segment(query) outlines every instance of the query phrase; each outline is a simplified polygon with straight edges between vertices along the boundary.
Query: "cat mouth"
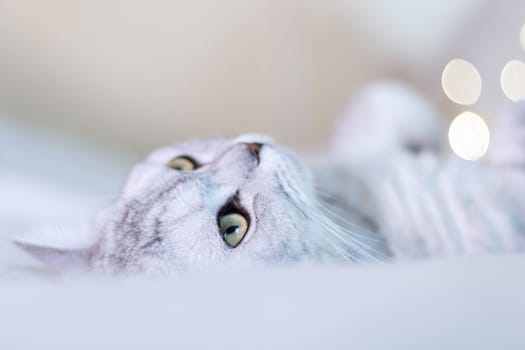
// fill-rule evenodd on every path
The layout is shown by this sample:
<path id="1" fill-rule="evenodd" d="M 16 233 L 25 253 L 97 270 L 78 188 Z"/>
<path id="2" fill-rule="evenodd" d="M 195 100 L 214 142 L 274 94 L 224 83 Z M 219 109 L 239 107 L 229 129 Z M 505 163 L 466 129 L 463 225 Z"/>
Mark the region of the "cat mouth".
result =
<path id="1" fill-rule="evenodd" d="M 253 142 L 255 143 L 246 143 L 246 145 L 251 153 L 257 161 L 257 164 L 261 163 L 260 162 L 260 155 L 263 144 L 261 143 L 257 143 Z"/>

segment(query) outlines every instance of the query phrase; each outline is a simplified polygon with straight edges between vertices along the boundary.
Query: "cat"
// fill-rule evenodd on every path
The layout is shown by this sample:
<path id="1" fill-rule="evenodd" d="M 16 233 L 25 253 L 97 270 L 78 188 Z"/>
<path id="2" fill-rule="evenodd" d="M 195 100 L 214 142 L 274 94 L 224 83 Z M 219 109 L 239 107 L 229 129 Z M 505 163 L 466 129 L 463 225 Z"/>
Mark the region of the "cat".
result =
<path id="1" fill-rule="evenodd" d="M 93 245 L 79 249 L 64 249 L 26 241 L 16 241 L 17 245 L 53 268 L 62 271 L 87 271 L 108 274 L 169 274 L 227 268 L 287 264 L 295 262 L 329 262 L 402 260 L 451 254 L 499 251 L 522 251 L 525 247 L 525 158 L 521 154 L 525 125 L 523 104 L 506 115 L 513 120 L 513 133 L 520 131 L 515 142 L 519 154 L 510 157 L 505 151 L 511 146 L 493 143 L 494 155 L 484 162 L 472 163 L 446 156 L 440 146 L 441 128 L 439 115 L 425 99 L 408 87 L 395 83 L 378 83 L 370 86 L 357 96 L 335 128 L 329 147 L 317 156 L 303 159 L 266 136 L 251 134 L 232 139 L 196 139 L 156 150 L 134 167 L 119 198 L 93 222 Z"/>
<path id="2" fill-rule="evenodd" d="M 333 165 L 325 167 L 332 173 L 337 172 L 340 180 L 323 180 L 324 184 L 335 183 L 332 193 L 342 193 L 337 197 L 349 207 L 356 207 L 374 222 L 376 229 L 386 241 L 390 254 L 398 260 L 461 254 L 476 254 L 490 252 L 521 252 L 525 250 L 525 101 L 507 106 L 494 122 L 489 153 L 485 158 L 475 162 L 466 161 L 448 153 L 440 140 L 443 128 L 443 120 L 428 101 L 409 87 L 390 83 L 380 83 L 364 89 L 349 107 L 332 138 L 330 153 Z M 368 190 L 366 198 L 373 198 L 370 202 L 349 194 L 360 193 L 358 188 Z"/>

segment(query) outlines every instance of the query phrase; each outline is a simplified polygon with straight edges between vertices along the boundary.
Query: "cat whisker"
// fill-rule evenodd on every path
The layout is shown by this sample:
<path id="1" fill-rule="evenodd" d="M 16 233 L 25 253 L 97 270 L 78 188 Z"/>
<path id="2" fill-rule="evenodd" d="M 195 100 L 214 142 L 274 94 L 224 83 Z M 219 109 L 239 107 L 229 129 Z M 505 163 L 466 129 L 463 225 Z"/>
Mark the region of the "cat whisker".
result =
<path id="1" fill-rule="evenodd" d="M 355 235 L 359 236 L 365 240 L 374 242 L 378 242 L 381 240 L 373 236 L 374 232 L 371 231 L 350 221 L 350 220 L 344 218 L 336 213 L 324 204 L 321 202 L 317 202 L 316 205 L 320 211 L 334 221 L 343 223 L 346 226 L 350 226 L 356 229 L 361 231 L 361 233 L 355 231 Z"/>
<path id="2" fill-rule="evenodd" d="M 374 253 L 375 249 L 364 243 L 360 241 L 353 231 L 349 231 L 326 219 L 321 216 L 317 216 L 317 218 L 324 227 L 326 232 L 330 234 L 336 238 L 343 244 L 349 248 L 353 250 L 361 256 L 365 257 L 373 261 L 379 261 L 378 257 Z"/>
<path id="3" fill-rule="evenodd" d="M 288 188 L 294 191 L 294 200 L 297 206 L 307 218 L 312 216 L 321 226 L 326 234 L 322 236 L 336 251 L 346 259 L 359 260 L 350 253 L 341 247 L 346 247 L 348 250 L 356 252 L 361 257 L 374 261 L 382 261 L 378 257 L 384 255 L 361 240 L 378 241 L 369 236 L 371 234 L 357 232 L 357 230 L 349 230 L 343 227 L 333 219 L 334 213 L 317 201 L 310 199 L 304 192 L 297 189 L 293 184 L 287 181 Z M 328 237 L 334 237 L 339 244 L 338 244 Z M 345 219 L 340 222 L 347 222 Z"/>

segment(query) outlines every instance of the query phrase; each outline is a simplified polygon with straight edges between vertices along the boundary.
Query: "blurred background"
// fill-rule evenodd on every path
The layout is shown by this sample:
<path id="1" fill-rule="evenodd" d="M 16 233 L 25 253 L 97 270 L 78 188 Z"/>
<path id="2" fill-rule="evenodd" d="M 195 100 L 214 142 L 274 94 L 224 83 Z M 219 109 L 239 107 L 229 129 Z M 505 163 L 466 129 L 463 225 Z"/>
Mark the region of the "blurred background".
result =
<path id="1" fill-rule="evenodd" d="M 24 231 L 38 220 L 73 218 L 116 194 L 131 164 L 154 147 L 194 137 L 231 136 L 246 132 L 267 133 L 283 143 L 300 150 L 312 149 L 324 144 L 328 138 L 334 119 L 340 115 L 354 92 L 368 82 L 380 79 L 395 79 L 410 83 L 436 104 L 447 122 L 466 108 L 453 102 L 442 92 L 441 79 L 443 68 L 452 58 L 463 58 L 475 65 L 483 81 L 481 96 L 470 109 L 483 116 L 488 124 L 507 100 L 500 86 L 500 75 L 503 67 L 510 59 L 525 60 L 525 54 L 520 46 L 520 30 L 525 22 L 525 2 L 520 0 L 506 1 L 470 0 L 375 0 L 300 0 L 158 1 L 109 0 L 73 1 L 0 0 L 0 228 L 10 234 Z"/>

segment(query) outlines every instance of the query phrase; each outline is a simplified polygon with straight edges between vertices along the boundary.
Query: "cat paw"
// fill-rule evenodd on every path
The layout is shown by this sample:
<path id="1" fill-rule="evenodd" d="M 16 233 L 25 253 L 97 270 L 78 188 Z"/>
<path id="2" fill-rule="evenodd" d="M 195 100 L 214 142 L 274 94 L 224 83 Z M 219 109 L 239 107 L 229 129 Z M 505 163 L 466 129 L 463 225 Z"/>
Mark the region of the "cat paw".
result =
<path id="1" fill-rule="evenodd" d="M 392 152 L 417 153 L 428 151 L 438 151 L 440 147 L 442 125 L 438 114 L 432 104 L 412 88 L 402 83 L 385 81 L 370 84 L 366 86 L 353 98 L 342 116 L 336 123 L 332 135 L 330 146 L 332 153 L 336 156 L 348 158 L 368 158 L 383 159 L 392 155 Z"/>

